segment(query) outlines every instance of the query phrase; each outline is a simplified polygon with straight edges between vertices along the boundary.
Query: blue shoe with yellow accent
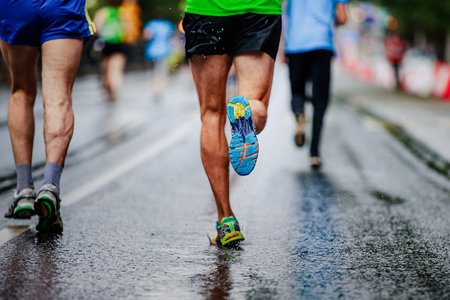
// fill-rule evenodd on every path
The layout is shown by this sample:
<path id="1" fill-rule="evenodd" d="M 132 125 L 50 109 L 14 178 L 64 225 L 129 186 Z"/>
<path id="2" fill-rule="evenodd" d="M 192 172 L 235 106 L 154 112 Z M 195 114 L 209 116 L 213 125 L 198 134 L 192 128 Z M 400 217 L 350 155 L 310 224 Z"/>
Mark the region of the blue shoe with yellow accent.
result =
<path id="1" fill-rule="evenodd" d="M 220 225 L 216 223 L 216 227 L 218 234 L 212 239 L 215 245 L 220 248 L 237 248 L 240 243 L 245 239 L 242 233 L 241 233 L 239 224 L 235 217 L 231 216 L 222 218 Z"/>
<path id="2" fill-rule="evenodd" d="M 60 215 L 60 204 L 61 200 L 59 196 L 59 192 L 56 186 L 50 184 L 46 184 L 41 187 L 38 193 L 35 203 L 35 211 L 39 218 L 38 222 L 36 226 L 36 230 L 42 233 L 61 233 L 63 230 L 63 224 L 62 219 Z"/>
<path id="3" fill-rule="evenodd" d="M 259 149 L 259 143 L 255 132 L 250 105 L 248 100 L 242 96 L 234 96 L 228 101 L 227 108 L 227 113 L 231 126 L 232 136 L 229 147 L 229 155 L 230 161 L 235 171 L 240 175 L 246 175 L 250 174 L 256 165 Z"/>

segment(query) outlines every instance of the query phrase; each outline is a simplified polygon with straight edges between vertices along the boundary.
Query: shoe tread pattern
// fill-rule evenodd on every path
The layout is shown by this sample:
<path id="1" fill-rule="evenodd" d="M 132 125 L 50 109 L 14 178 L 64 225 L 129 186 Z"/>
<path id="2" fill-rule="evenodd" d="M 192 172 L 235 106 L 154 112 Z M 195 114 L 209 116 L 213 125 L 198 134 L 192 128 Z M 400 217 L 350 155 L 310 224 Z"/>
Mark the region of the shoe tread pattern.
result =
<path id="1" fill-rule="evenodd" d="M 254 131 L 251 109 L 248 101 L 245 97 L 239 96 L 235 96 L 229 100 L 227 107 L 227 115 L 232 127 L 232 136 L 229 147 L 229 156 L 232 166 L 239 175 L 249 175 L 255 167 L 258 156 L 259 148 L 259 143 L 256 135 Z"/>

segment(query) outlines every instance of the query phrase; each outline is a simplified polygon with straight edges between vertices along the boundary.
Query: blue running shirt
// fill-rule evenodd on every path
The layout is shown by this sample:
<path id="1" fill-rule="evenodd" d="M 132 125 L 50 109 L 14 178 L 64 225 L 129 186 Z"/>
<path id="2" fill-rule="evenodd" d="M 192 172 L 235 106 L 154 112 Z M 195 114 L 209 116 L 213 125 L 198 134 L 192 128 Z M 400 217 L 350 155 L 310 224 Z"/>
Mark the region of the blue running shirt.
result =
<path id="1" fill-rule="evenodd" d="M 145 58 L 150 61 L 153 61 L 161 59 L 165 59 L 169 57 L 173 50 L 171 42 L 173 34 L 175 27 L 173 23 L 168 20 L 160 19 L 154 19 L 145 24 L 144 31 L 148 33 L 152 37 L 146 45 L 145 48 Z"/>
<path id="2" fill-rule="evenodd" d="M 334 25 L 335 9 L 337 3 L 348 3 L 350 0 L 289 0 L 287 7 L 287 29 L 285 32 L 285 39 L 286 43 L 285 48 L 286 53 L 298 53 L 307 52 L 315 50 L 328 50 L 333 51 L 333 35 L 332 30 Z"/>

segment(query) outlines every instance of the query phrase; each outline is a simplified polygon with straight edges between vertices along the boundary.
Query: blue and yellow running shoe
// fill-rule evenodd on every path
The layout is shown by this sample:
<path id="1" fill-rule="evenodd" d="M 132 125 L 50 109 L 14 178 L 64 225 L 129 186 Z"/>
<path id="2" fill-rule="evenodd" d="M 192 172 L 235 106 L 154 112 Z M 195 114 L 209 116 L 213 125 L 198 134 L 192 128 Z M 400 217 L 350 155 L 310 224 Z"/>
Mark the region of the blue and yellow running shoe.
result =
<path id="1" fill-rule="evenodd" d="M 17 190 L 12 197 L 11 203 L 6 212 L 4 216 L 7 218 L 22 219 L 26 219 L 30 218 L 35 214 L 34 209 L 34 202 L 36 198 L 36 194 L 33 189 L 26 188 L 17 193 Z"/>
<path id="2" fill-rule="evenodd" d="M 42 186 L 38 193 L 37 198 L 35 202 L 35 211 L 39 218 L 38 222 L 36 226 L 36 230 L 40 232 L 59 233 L 63 232 L 63 223 L 60 214 L 60 202 L 61 202 L 58 189 L 54 185 L 48 184 Z"/>
<path id="3" fill-rule="evenodd" d="M 220 225 L 216 223 L 216 228 L 218 233 L 213 239 L 213 243 L 220 248 L 236 248 L 239 244 L 241 242 L 245 239 L 243 235 L 240 231 L 240 227 L 238 222 L 235 217 L 231 216 L 222 218 Z"/>
<path id="4" fill-rule="evenodd" d="M 232 136 L 229 147 L 229 155 L 232 166 L 239 175 L 246 175 L 250 174 L 256 165 L 259 149 L 259 143 L 255 132 L 250 105 L 248 100 L 242 96 L 234 96 L 228 101 L 227 108 L 227 113 L 231 126 Z"/>

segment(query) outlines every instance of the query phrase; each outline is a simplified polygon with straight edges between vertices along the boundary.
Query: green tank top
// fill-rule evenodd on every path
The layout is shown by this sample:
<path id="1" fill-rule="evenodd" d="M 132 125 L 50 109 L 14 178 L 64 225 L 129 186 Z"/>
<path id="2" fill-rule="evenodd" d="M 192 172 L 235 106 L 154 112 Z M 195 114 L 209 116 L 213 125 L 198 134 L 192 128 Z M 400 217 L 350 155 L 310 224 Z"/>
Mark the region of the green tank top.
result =
<path id="1" fill-rule="evenodd" d="M 185 12 L 196 14 L 212 16 L 226 16 L 243 14 L 248 13 L 281 15 L 281 0 L 187 0 Z"/>
<path id="2" fill-rule="evenodd" d="M 119 14 L 119 7 L 113 7 L 108 6 L 104 7 L 105 13 L 105 17 L 101 32 L 100 33 L 100 37 L 106 42 L 115 44 L 122 43 L 124 40 L 125 35 L 124 28 L 122 21 Z"/>

